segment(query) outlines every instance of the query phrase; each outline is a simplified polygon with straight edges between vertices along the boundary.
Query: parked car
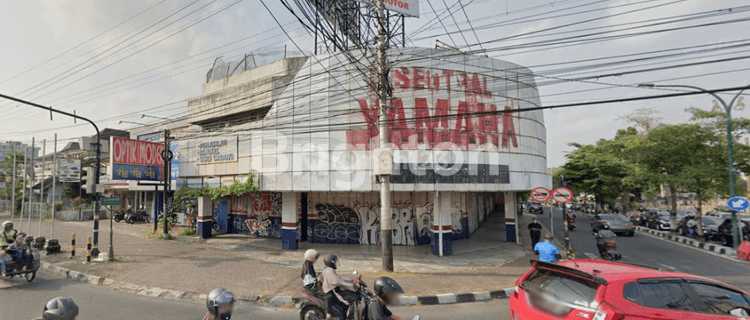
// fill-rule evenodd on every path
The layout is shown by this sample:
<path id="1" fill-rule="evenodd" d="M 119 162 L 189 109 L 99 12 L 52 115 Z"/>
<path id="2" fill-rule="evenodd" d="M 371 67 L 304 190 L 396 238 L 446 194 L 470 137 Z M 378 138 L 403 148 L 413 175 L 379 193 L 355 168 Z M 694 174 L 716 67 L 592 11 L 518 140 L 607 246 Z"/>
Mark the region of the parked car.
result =
<path id="1" fill-rule="evenodd" d="M 660 211 L 656 212 L 649 212 L 647 223 L 647 226 L 652 229 L 663 230 L 670 230 L 671 218 L 671 214 L 666 211 Z"/>
<path id="2" fill-rule="evenodd" d="M 722 218 L 714 216 L 705 216 L 701 218 L 702 228 L 706 240 L 711 241 L 714 239 L 718 238 L 718 228 L 724 220 Z"/>
<path id="3" fill-rule="evenodd" d="M 717 228 L 717 232 L 712 235 L 711 240 L 720 243 L 724 246 L 733 247 L 734 242 L 733 238 L 732 229 L 732 218 L 723 219 Z M 742 236 L 745 241 L 750 241 L 750 224 L 742 220 L 738 220 L 738 228 L 742 227 Z"/>
<path id="4" fill-rule="evenodd" d="M 510 318 L 514 320 L 543 319 L 581 319 L 604 320 L 635 319 L 663 320 L 668 319 L 737 319 L 750 313 L 750 293 L 716 280 L 691 274 L 667 271 L 647 267 L 594 259 L 579 259 L 548 263 L 532 260 L 532 268 L 516 281 L 515 289 L 509 298 Z"/>
<path id="5" fill-rule="evenodd" d="M 529 213 L 536 214 L 543 214 L 543 207 L 541 204 L 537 203 L 533 203 L 529 205 Z"/>
<path id="6" fill-rule="evenodd" d="M 609 230 L 617 234 L 624 234 L 628 236 L 633 236 L 635 232 L 635 227 L 633 223 L 623 215 L 619 214 L 599 214 L 592 219 L 591 226 L 594 232 L 598 232 L 599 230 L 603 229 L 606 224 Z"/>

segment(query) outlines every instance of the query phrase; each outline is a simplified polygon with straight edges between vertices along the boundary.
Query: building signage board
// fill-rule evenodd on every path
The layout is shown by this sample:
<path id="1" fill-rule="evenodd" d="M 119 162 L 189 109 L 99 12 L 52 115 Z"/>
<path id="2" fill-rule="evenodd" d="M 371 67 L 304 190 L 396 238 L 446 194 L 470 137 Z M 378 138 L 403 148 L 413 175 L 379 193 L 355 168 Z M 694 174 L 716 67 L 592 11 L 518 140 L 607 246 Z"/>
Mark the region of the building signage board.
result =
<path id="1" fill-rule="evenodd" d="M 419 6 L 419 0 L 384 0 L 385 9 L 391 11 L 403 14 L 406 16 L 414 17 L 418 18 L 420 13 Z"/>
<path id="2" fill-rule="evenodd" d="M 81 166 L 81 159 L 58 159 L 58 164 L 57 168 L 59 175 L 58 181 L 63 183 L 70 182 L 75 183 L 80 182 Z"/>
<path id="3" fill-rule="evenodd" d="M 164 145 L 159 143 L 115 137 L 111 137 L 110 146 L 111 180 L 163 181 L 164 177 L 164 162 L 161 157 L 161 153 L 164 149 Z"/>
<path id="4" fill-rule="evenodd" d="M 162 140 L 162 133 L 160 132 L 156 132 L 152 133 L 144 134 L 137 136 L 137 140 L 147 141 L 154 142 L 158 142 Z"/>
<path id="5" fill-rule="evenodd" d="M 180 156 L 179 149 L 179 142 L 173 142 L 171 143 L 170 144 L 170 149 L 173 153 L 173 157 L 171 161 L 171 180 L 176 181 L 179 176 L 179 160 Z"/>
<path id="6" fill-rule="evenodd" d="M 236 136 L 234 137 L 216 137 L 208 139 L 199 140 L 193 149 L 196 154 L 198 164 L 210 164 L 232 162 L 236 162 L 238 158 L 237 149 L 238 140 Z"/>
<path id="7" fill-rule="evenodd" d="M 187 184 L 188 188 L 193 189 L 199 189 L 203 187 L 203 182 L 201 178 L 190 178 L 188 179 L 187 180 Z"/>

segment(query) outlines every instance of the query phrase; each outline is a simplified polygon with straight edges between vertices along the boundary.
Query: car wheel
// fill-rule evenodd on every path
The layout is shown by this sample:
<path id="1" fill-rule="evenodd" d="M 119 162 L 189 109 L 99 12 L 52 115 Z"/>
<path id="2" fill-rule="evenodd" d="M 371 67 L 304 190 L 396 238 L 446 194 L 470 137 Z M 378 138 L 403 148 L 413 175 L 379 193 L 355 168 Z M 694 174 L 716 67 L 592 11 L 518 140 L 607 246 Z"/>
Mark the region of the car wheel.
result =
<path id="1" fill-rule="evenodd" d="M 732 241 L 733 243 L 733 239 L 730 241 L 727 236 L 723 237 L 722 238 L 722 245 L 727 247 L 731 247 L 733 246 Z"/>
<path id="2" fill-rule="evenodd" d="M 634 236 L 635 232 L 633 231 L 630 232 L 629 233 L 628 231 L 627 236 L 632 237 Z"/>

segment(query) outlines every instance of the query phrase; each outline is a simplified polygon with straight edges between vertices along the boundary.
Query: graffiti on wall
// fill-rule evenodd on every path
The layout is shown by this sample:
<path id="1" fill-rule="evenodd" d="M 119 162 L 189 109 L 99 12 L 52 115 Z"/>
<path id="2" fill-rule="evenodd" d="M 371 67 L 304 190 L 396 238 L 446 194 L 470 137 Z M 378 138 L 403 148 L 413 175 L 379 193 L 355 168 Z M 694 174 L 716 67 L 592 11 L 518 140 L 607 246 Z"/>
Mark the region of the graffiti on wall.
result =
<path id="1" fill-rule="evenodd" d="M 356 210 L 342 205 L 335 205 L 323 203 L 319 203 L 314 206 L 319 219 L 310 228 L 309 234 L 315 242 L 357 243 L 362 244 L 380 244 L 380 207 L 361 205 Z M 414 210 L 410 207 L 396 207 L 391 209 L 391 215 L 393 231 L 393 243 L 397 245 L 410 245 L 425 244 L 430 242 L 433 206 L 431 202 L 418 207 Z"/>
<path id="2" fill-rule="evenodd" d="M 250 234 L 262 237 L 281 238 L 281 204 L 282 202 L 281 193 L 274 192 L 256 193 L 240 196 L 236 196 L 232 198 L 231 214 L 231 233 L 239 233 Z"/>

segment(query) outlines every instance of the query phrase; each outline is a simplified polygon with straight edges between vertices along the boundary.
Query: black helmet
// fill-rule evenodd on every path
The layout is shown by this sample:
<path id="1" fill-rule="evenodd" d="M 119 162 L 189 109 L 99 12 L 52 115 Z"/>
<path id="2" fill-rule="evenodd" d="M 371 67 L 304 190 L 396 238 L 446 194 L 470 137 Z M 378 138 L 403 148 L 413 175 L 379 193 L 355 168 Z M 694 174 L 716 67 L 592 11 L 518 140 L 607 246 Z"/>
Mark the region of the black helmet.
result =
<path id="1" fill-rule="evenodd" d="M 65 320 L 71 320 L 75 319 L 79 312 L 78 307 L 71 298 L 67 297 L 58 297 L 49 301 L 45 306 L 42 319 Z"/>
<path id="2" fill-rule="evenodd" d="M 337 269 L 339 265 L 339 261 L 338 257 L 334 254 L 329 254 L 325 256 L 324 260 L 324 264 L 328 267 L 332 268 L 333 269 Z"/>
<path id="3" fill-rule="evenodd" d="M 405 292 L 400 285 L 396 281 L 391 278 L 387 277 L 380 277 L 375 280 L 374 287 L 374 291 L 376 295 L 386 303 L 391 303 L 394 301 L 390 301 L 392 294 L 401 294 Z"/>
<path id="4" fill-rule="evenodd" d="M 232 312 L 231 310 L 223 313 L 219 313 L 220 308 L 224 306 L 229 306 L 233 305 L 235 301 L 234 294 L 230 291 L 226 289 L 222 288 L 214 288 L 208 295 L 206 301 L 206 305 L 208 310 L 210 314 L 214 315 L 215 319 L 220 320 L 227 320 L 231 319 Z"/>

